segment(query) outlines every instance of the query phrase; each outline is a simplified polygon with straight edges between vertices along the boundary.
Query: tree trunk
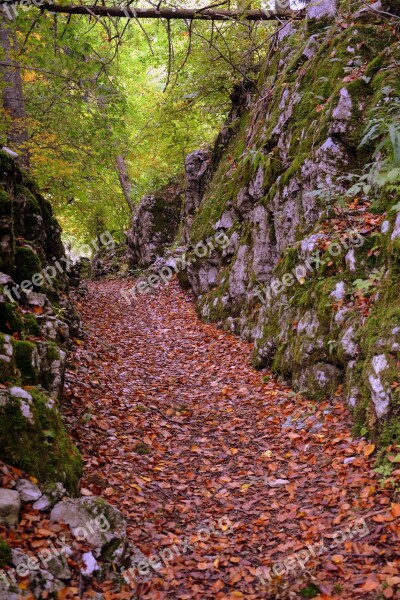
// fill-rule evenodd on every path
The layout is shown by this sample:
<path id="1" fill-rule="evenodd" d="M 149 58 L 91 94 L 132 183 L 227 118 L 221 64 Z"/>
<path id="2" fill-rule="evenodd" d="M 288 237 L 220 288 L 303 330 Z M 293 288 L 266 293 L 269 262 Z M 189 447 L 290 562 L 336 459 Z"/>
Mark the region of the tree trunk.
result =
<path id="1" fill-rule="evenodd" d="M 123 193 L 126 200 L 128 204 L 131 215 L 133 215 L 135 207 L 132 198 L 132 193 L 133 187 L 131 182 L 129 176 L 124 158 L 121 154 L 116 156 L 117 169 L 120 182 Z"/>
<path id="2" fill-rule="evenodd" d="M 3 6 L 0 10 L 0 41 L 3 57 L 3 64 L 0 68 L 0 72 L 3 86 L 2 91 L 2 102 L 5 113 L 8 120 L 7 133 L 7 145 L 19 155 L 18 161 L 21 166 L 25 168 L 29 168 L 28 134 L 21 76 L 21 71 L 15 58 L 17 55 L 17 41 L 15 25 L 15 17 L 12 6 Z"/>

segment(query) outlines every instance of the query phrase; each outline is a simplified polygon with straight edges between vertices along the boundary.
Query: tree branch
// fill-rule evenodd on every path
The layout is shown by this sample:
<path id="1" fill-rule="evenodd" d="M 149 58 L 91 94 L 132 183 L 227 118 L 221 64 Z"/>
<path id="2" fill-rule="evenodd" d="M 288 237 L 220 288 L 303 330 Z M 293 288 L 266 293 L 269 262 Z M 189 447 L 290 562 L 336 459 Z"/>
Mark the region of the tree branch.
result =
<path id="1" fill-rule="evenodd" d="M 245 10 L 247 11 L 233 10 L 194 9 L 154 8 L 135 8 L 127 6 L 123 7 L 109 6 L 100 6 L 94 5 L 90 6 L 80 5 L 63 5 L 44 2 L 44 3 L 37 6 L 32 3 L 32 7 L 36 7 L 42 11 L 47 11 L 55 13 L 75 14 L 86 15 L 101 17 L 115 17 L 139 19 L 158 19 L 162 18 L 166 19 L 201 20 L 223 21 L 235 19 L 239 20 L 256 21 L 274 20 L 281 18 L 294 18 L 301 16 L 301 11 L 281 10 L 270 11 L 268 10 Z M 19 0 L 0 0 L 0 5 L 18 5 Z"/>

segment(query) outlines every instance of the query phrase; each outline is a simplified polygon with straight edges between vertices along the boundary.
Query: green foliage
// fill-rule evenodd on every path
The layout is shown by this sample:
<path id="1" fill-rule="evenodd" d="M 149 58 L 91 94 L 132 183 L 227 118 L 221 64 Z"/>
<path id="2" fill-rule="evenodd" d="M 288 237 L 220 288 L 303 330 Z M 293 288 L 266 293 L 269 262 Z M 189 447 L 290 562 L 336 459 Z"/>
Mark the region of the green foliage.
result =
<path id="1" fill-rule="evenodd" d="M 17 59 L 21 62 L 28 115 L 33 173 L 40 187 L 51 201 L 66 234 L 85 242 L 107 229 L 121 238 L 130 221 L 129 209 L 121 190 L 116 165 L 116 156 L 124 156 L 132 186 L 131 198 L 136 204 L 144 193 L 162 186 L 183 170 L 185 154 L 213 140 L 229 109 L 229 96 L 235 83 L 242 81 L 247 71 L 253 79 L 258 75 L 255 64 L 260 60 L 271 25 L 260 25 L 249 30 L 246 23 L 222 23 L 211 37 L 211 23 L 196 22 L 190 25 L 182 21 L 170 21 L 170 39 L 165 24 L 157 20 L 148 22 L 141 27 L 133 20 L 126 22 L 96 22 L 77 16 L 42 14 L 31 31 L 33 11 L 19 12 L 17 21 L 23 50 Z"/>
<path id="2" fill-rule="evenodd" d="M 12 557 L 11 552 L 11 550 L 7 544 L 4 540 L 0 538 L 0 568 L 2 568 L 6 566 L 11 564 Z"/>

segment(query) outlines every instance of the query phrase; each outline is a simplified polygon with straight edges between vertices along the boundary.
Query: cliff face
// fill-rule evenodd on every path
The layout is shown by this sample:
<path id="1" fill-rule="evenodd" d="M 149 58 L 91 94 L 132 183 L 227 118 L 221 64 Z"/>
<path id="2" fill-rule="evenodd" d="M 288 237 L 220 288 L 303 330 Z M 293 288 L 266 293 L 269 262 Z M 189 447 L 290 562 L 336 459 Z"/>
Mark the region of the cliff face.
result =
<path id="1" fill-rule="evenodd" d="M 68 298 L 67 260 L 61 240 L 59 227 L 48 201 L 43 198 L 32 181 L 22 173 L 12 159 L 0 151 L 0 458 L 27 471 L 42 481 L 58 481 L 73 489 L 77 482 L 80 470 L 80 461 L 78 453 L 69 440 L 61 420 L 58 404 L 61 395 L 70 332 L 76 335 L 80 323 Z"/>
<path id="2" fill-rule="evenodd" d="M 133 217 L 132 226 L 127 235 L 128 249 L 128 260 L 132 268 L 145 268 L 151 265 L 159 255 L 163 253 L 164 249 L 173 242 L 178 232 L 183 197 L 181 182 L 176 181 L 171 183 L 153 194 L 145 195 Z"/>
<path id="3" fill-rule="evenodd" d="M 283 375 L 294 387 L 316 398 L 336 392 L 343 393 L 354 412 L 359 432 L 376 434 L 385 445 L 400 437 L 398 421 L 398 363 L 400 344 L 399 278 L 400 214 L 396 205 L 399 199 L 394 151 L 388 132 L 391 127 L 393 145 L 397 144 L 400 85 L 396 66 L 400 57 L 398 37 L 388 22 L 362 12 L 350 22 L 312 21 L 286 30 L 283 39 L 273 41 L 256 93 L 242 90 L 242 112 L 233 124 L 234 134 L 213 153 L 196 152 L 188 157 L 186 202 L 183 217 L 184 242 L 191 248 L 217 231 L 224 231 L 231 242 L 222 250 L 216 248 L 204 258 L 192 262 L 181 278 L 192 286 L 200 316 L 255 342 L 254 364 Z"/>

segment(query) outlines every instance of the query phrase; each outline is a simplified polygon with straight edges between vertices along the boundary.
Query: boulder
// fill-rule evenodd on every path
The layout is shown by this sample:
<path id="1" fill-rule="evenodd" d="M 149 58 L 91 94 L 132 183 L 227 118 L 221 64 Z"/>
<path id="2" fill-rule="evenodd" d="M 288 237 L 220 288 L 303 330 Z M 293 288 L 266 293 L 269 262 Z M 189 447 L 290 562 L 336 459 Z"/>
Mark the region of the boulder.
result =
<path id="1" fill-rule="evenodd" d="M 126 523 L 121 512 L 98 496 L 74 499 L 67 499 L 55 505 L 50 514 L 51 521 L 64 523 L 68 525 L 72 533 L 77 539 L 86 541 L 93 549 L 94 557 L 110 561 L 118 565 L 123 564 L 127 556 L 128 546 Z"/>

